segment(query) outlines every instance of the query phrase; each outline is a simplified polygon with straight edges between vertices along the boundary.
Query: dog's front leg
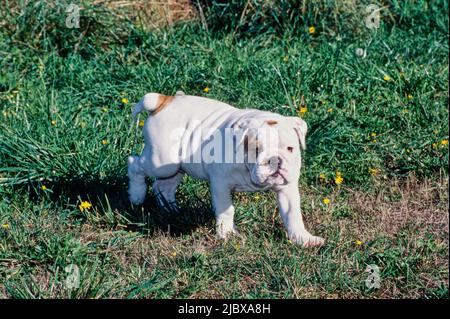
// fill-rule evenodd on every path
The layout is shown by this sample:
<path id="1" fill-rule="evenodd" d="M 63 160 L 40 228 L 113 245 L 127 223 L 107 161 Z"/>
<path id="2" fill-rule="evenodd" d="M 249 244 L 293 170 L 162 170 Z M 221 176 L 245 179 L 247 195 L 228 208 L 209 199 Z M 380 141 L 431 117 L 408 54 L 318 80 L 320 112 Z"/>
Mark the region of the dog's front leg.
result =
<path id="1" fill-rule="evenodd" d="M 311 235 L 305 228 L 301 214 L 300 201 L 300 196 L 298 188 L 296 185 L 289 185 L 289 186 L 278 191 L 278 198 L 280 214 L 288 233 L 289 239 L 296 243 L 306 246 L 321 246 L 326 242 L 323 238 Z"/>
<path id="2" fill-rule="evenodd" d="M 226 239 L 229 235 L 238 233 L 234 224 L 234 208 L 232 204 L 231 192 L 229 187 L 223 184 L 223 181 L 211 181 L 210 185 L 211 191 L 213 208 L 215 213 L 216 221 L 216 230 L 218 238 Z"/>

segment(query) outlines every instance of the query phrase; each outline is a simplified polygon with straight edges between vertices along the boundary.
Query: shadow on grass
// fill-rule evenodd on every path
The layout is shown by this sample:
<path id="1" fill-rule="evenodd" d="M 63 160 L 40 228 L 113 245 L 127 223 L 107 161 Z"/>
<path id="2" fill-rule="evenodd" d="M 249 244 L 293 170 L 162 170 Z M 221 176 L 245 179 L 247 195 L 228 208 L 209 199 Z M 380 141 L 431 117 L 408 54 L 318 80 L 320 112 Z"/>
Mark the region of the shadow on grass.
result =
<path id="1" fill-rule="evenodd" d="M 81 178 L 77 177 L 69 180 L 60 180 L 52 182 L 46 182 L 47 191 L 41 191 L 42 184 L 31 182 L 25 185 L 15 187 L 15 190 L 27 190 L 31 200 L 36 201 L 47 195 L 52 202 L 65 206 L 69 205 L 78 206 L 82 200 L 88 200 L 93 206 L 89 213 L 97 212 L 99 216 L 99 223 L 114 226 L 120 225 L 126 229 L 140 232 L 151 235 L 156 232 L 165 232 L 173 236 L 182 236 L 191 233 L 201 226 L 212 227 L 214 218 L 210 205 L 194 194 L 184 194 L 179 192 L 177 196 L 178 208 L 174 208 L 169 205 L 159 206 L 155 195 L 149 190 L 143 204 L 135 207 L 129 202 L 127 193 L 128 181 L 127 177 L 109 178 Z M 86 214 L 80 212 L 80 217 L 86 218 Z M 153 181 L 149 180 L 147 185 L 151 185 Z"/>

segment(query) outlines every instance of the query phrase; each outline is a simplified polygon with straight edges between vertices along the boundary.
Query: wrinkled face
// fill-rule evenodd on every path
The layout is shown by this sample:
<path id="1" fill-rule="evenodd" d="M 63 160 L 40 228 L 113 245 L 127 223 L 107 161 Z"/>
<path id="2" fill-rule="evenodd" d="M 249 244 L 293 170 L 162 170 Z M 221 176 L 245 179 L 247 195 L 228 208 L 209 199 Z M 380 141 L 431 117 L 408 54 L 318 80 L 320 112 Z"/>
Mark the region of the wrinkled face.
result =
<path id="1" fill-rule="evenodd" d="M 253 183 L 262 186 L 281 186 L 293 182 L 297 182 L 299 177 L 301 164 L 300 149 L 301 144 L 299 140 L 303 139 L 306 132 L 306 122 L 302 133 L 297 126 L 298 123 L 290 118 L 280 118 L 281 119 L 267 121 L 260 127 L 256 129 L 249 129 L 246 140 L 247 160 L 248 158 L 247 166 L 250 172 L 250 176 Z"/>

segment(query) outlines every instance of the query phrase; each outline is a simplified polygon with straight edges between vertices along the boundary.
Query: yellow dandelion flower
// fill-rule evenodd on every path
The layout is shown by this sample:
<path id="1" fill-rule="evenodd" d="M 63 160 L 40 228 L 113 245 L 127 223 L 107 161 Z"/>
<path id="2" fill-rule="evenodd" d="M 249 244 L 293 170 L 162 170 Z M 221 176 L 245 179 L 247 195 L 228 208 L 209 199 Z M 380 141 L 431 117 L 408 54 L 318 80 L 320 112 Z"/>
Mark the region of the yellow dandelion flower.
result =
<path id="1" fill-rule="evenodd" d="M 289 239 L 288 242 L 289 244 L 293 244 L 292 240 Z"/>
<path id="2" fill-rule="evenodd" d="M 130 101 L 126 98 L 122 98 L 121 101 L 123 104 L 128 104 L 129 102 Z"/>
<path id="3" fill-rule="evenodd" d="M 319 179 L 321 180 L 325 180 L 326 179 L 326 175 L 324 173 L 320 173 L 322 174 L 319 174 Z"/>
<path id="4" fill-rule="evenodd" d="M 335 179 L 335 183 L 338 185 L 342 184 L 344 180 L 342 176 L 338 175 L 340 176 L 336 176 Z"/>
<path id="5" fill-rule="evenodd" d="M 373 132 L 369 135 L 372 137 L 376 137 L 377 135 L 377 133 Z"/>
<path id="6" fill-rule="evenodd" d="M 410 94 L 408 94 L 407 97 L 407 99 L 412 100 L 413 98 L 414 97 Z"/>
<path id="7" fill-rule="evenodd" d="M 322 202 L 326 205 L 330 204 L 330 199 L 326 198 L 323 198 Z"/>
<path id="8" fill-rule="evenodd" d="M 205 87 L 203 90 L 204 93 L 208 93 L 210 89 L 208 88 L 210 87 Z"/>
<path id="9" fill-rule="evenodd" d="M 261 198 L 261 196 L 259 195 L 255 195 L 254 198 L 256 200 L 260 200 Z"/>
<path id="10" fill-rule="evenodd" d="M 383 81 L 391 81 L 391 77 L 388 75 L 384 75 L 383 79 L 385 80 Z"/>
<path id="11" fill-rule="evenodd" d="M 342 173 L 340 171 L 336 171 L 335 174 L 337 176 L 342 176 Z"/>
<path id="12" fill-rule="evenodd" d="M 314 26 L 310 26 L 309 29 L 308 28 L 310 34 L 314 34 L 316 32 L 316 28 Z"/>
<path id="13" fill-rule="evenodd" d="M 47 189 L 48 188 L 44 185 L 42 185 L 41 188 L 42 191 L 46 191 Z"/>
<path id="14" fill-rule="evenodd" d="M 81 212 L 84 212 L 82 211 L 87 210 L 91 208 L 92 206 L 92 204 L 90 202 L 86 201 L 82 201 L 80 205 L 78 206 Z"/>
<path id="15" fill-rule="evenodd" d="M 437 147 L 437 143 L 432 143 L 432 148 L 436 148 Z"/>
<path id="16" fill-rule="evenodd" d="M 140 120 L 138 124 L 140 126 L 138 127 L 143 127 L 145 123 L 145 121 L 144 120 Z"/>
<path id="17" fill-rule="evenodd" d="M 283 59 L 284 62 L 288 62 L 289 61 L 289 57 L 288 56 L 284 56 Z"/>
<path id="18" fill-rule="evenodd" d="M 355 245 L 360 246 L 364 243 L 363 242 L 359 240 L 356 240 L 355 243 Z"/>
<path id="19" fill-rule="evenodd" d="M 307 107 L 300 107 L 299 111 L 299 115 L 303 115 L 303 114 L 307 113 L 308 110 Z"/>
<path id="20" fill-rule="evenodd" d="M 377 168 L 369 168 L 369 173 L 373 176 L 377 175 L 379 171 Z"/>
<path id="21" fill-rule="evenodd" d="M 100 142 L 104 145 L 107 145 L 109 143 L 108 140 L 104 139 Z"/>
<path id="22" fill-rule="evenodd" d="M 4 224 L 2 224 L 1 227 L 6 230 L 10 229 L 10 225 L 6 223 Z"/>
<path id="23" fill-rule="evenodd" d="M 57 122 L 56 120 L 52 120 L 51 123 L 51 125 L 56 126 Z"/>
<path id="24" fill-rule="evenodd" d="M 447 146 L 449 144 L 449 140 L 448 139 L 445 139 L 441 140 L 440 144 L 443 146 Z"/>
<path id="25" fill-rule="evenodd" d="M 327 111 L 328 113 L 332 113 L 334 111 L 333 108 L 328 108 Z"/>
<path id="26" fill-rule="evenodd" d="M 176 257 L 177 256 L 177 252 L 175 251 L 174 250 L 171 254 L 172 257 Z"/>
<path id="27" fill-rule="evenodd" d="M 372 142 L 373 143 L 377 143 L 377 139 L 373 139 Z"/>
<path id="28" fill-rule="evenodd" d="M 236 243 L 235 248 L 238 252 L 239 251 L 241 247 L 239 246 L 241 245 L 237 244 Z"/>

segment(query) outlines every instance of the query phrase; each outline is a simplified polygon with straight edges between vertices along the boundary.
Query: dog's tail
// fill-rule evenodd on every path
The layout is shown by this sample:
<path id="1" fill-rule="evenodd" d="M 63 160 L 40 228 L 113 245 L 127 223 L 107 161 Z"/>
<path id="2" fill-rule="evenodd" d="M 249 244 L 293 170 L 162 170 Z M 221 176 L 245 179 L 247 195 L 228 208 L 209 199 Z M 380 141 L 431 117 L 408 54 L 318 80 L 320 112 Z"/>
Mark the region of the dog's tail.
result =
<path id="1" fill-rule="evenodd" d="M 171 103 L 175 96 L 169 96 L 157 93 L 147 93 L 135 106 L 132 114 L 134 119 L 140 113 L 144 110 L 150 113 L 150 115 L 154 115 L 158 112 L 162 110 L 165 106 Z M 178 96 L 184 95 L 184 92 L 178 91 L 175 95 Z"/>
<path id="2" fill-rule="evenodd" d="M 134 107 L 133 112 L 132 114 L 134 119 L 140 113 L 145 110 L 151 113 L 155 111 L 157 108 L 158 103 L 160 95 L 161 94 L 155 93 L 147 93 Z"/>

